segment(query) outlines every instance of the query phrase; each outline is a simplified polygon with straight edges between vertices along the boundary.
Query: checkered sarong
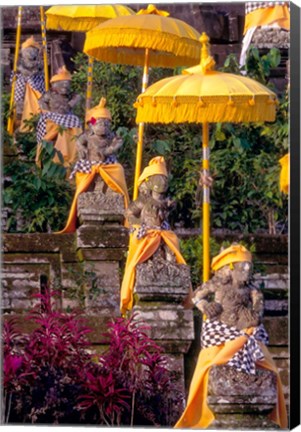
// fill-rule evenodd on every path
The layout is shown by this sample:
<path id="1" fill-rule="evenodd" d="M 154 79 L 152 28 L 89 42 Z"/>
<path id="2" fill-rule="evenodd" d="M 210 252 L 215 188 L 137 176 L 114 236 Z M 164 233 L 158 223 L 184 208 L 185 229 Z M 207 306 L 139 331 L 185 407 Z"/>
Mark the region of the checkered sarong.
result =
<path id="1" fill-rule="evenodd" d="M 135 227 L 130 228 L 130 233 L 132 233 L 136 232 L 136 235 L 137 239 L 140 239 L 146 236 L 149 230 L 155 229 L 158 230 L 170 230 L 171 228 L 167 221 L 163 221 L 160 227 L 152 227 L 145 224 L 144 223 L 139 226 L 139 228 L 135 228 Z"/>
<path id="2" fill-rule="evenodd" d="M 233 326 L 229 326 L 217 320 L 206 320 L 203 324 L 201 339 L 202 348 L 207 348 L 211 346 L 217 346 L 229 341 L 233 340 L 243 335 L 248 337 L 247 341 L 244 345 L 231 359 L 227 364 L 228 365 L 235 368 L 239 371 L 254 375 L 256 372 L 256 361 L 263 359 L 264 355 L 258 343 L 258 341 L 267 345 L 269 341 L 268 335 L 262 323 L 257 327 L 252 335 L 249 335 Z"/>
<path id="3" fill-rule="evenodd" d="M 277 5 L 279 6 L 283 6 L 287 5 L 289 8 L 289 5 L 287 1 L 273 1 L 265 2 L 249 1 L 251 2 L 246 2 L 245 9 L 245 13 L 247 14 L 253 12 L 253 11 L 261 8 L 265 8 L 272 7 Z"/>
<path id="4" fill-rule="evenodd" d="M 41 114 L 37 125 L 37 142 L 41 142 L 46 134 L 46 125 L 47 119 L 49 119 L 60 126 L 67 128 L 75 128 L 75 127 L 79 128 L 81 127 L 81 123 L 78 117 L 72 114 L 60 114 L 48 111 Z"/>
<path id="5" fill-rule="evenodd" d="M 74 166 L 69 178 L 72 179 L 75 175 L 77 172 L 86 173 L 90 173 L 92 170 L 92 166 L 105 165 L 113 164 L 118 163 L 117 158 L 115 155 L 111 155 L 106 157 L 106 158 L 103 162 L 97 161 L 92 161 L 84 159 L 79 159 Z"/>
<path id="6" fill-rule="evenodd" d="M 37 73 L 30 77 L 25 77 L 21 74 L 17 72 L 16 77 L 14 100 L 16 102 L 22 101 L 24 100 L 26 83 L 28 83 L 34 90 L 38 91 L 42 94 L 46 93 L 45 92 L 45 88 L 44 75 L 40 73 Z M 12 82 L 13 77 L 13 73 L 12 72 L 11 80 Z"/>

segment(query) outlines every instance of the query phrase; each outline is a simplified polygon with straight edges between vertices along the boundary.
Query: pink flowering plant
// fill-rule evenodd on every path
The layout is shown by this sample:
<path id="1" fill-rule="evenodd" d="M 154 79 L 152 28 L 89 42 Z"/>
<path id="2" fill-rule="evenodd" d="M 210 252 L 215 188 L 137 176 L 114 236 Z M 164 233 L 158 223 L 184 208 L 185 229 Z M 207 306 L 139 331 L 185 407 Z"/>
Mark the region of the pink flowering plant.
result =
<path id="1" fill-rule="evenodd" d="M 146 329 L 133 315 L 130 319 L 118 318 L 109 323 L 105 336 L 108 349 L 100 356 L 92 352 L 88 336 L 91 330 L 85 325 L 82 313 L 77 311 L 67 312 L 57 310 L 58 294 L 47 292 L 40 297 L 41 303 L 36 305 L 25 317 L 33 323 L 35 328 L 29 335 L 23 335 L 18 329 L 18 321 L 13 318 L 5 321 L 3 327 L 3 410 L 2 423 L 71 424 L 96 424 L 110 426 L 148 425 L 163 426 L 173 426 L 177 410 L 183 402 L 183 396 L 176 386 L 176 377 L 167 369 L 167 362 L 160 348 L 147 336 Z"/>

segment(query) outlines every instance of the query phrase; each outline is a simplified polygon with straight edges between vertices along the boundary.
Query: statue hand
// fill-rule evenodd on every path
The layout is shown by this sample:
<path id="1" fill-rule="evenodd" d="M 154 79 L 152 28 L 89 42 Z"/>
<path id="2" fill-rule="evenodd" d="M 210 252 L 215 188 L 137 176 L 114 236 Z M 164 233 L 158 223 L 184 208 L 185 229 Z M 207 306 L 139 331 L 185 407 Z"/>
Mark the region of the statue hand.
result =
<path id="1" fill-rule="evenodd" d="M 239 324 L 240 328 L 256 327 L 257 326 L 260 324 L 260 320 L 259 315 L 255 312 L 249 309 L 245 308 L 244 308 L 240 311 L 239 316 Z"/>
<path id="2" fill-rule="evenodd" d="M 204 306 L 204 313 L 209 317 L 207 318 L 212 319 L 216 317 L 222 313 L 223 309 L 223 308 L 220 303 L 214 302 L 210 302 L 212 303 L 206 303 L 208 304 Z"/>

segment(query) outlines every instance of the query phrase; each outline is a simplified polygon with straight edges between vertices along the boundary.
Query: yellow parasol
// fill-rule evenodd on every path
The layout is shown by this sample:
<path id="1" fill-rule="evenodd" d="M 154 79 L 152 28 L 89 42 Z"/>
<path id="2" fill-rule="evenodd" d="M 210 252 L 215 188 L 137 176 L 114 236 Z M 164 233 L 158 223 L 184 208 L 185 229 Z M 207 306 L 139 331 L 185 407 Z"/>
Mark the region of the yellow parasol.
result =
<path id="1" fill-rule="evenodd" d="M 200 51 L 199 33 L 189 25 L 180 20 L 168 17 L 169 13 L 158 9 L 153 5 L 149 5 L 147 9 L 142 9 L 136 15 L 116 18 L 105 22 L 87 33 L 84 50 L 87 54 L 102 61 L 120 64 L 125 64 L 144 67 L 142 83 L 142 93 L 148 87 L 148 71 L 150 66 L 157 67 L 173 68 L 179 66 L 191 66 L 199 59 Z M 139 124 L 133 199 L 137 199 L 138 191 L 138 180 L 141 169 L 144 124 Z"/>
<path id="2" fill-rule="evenodd" d="M 203 162 L 202 167 L 206 175 L 209 171 L 209 132 L 208 128 L 209 122 L 245 122 L 274 121 L 277 101 L 275 93 L 256 81 L 243 76 L 220 72 L 214 70 L 214 60 L 209 54 L 209 39 L 204 32 L 200 39 L 202 45 L 200 65 L 185 70 L 181 75 L 163 79 L 150 86 L 147 91 L 139 95 L 135 104 L 137 111 L 136 122 L 161 123 L 203 123 Z M 210 216 L 210 187 L 204 184 L 203 191 L 203 281 L 209 280 L 210 264 L 209 238 Z"/>
<path id="3" fill-rule="evenodd" d="M 47 29 L 69 31 L 86 32 L 92 29 L 92 28 L 105 21 L 119 16 L 128 15 L 133 15 L 135 11 L 124 5 L 86 5 L 82 6 L 51 6 L 46 12 L 47 19 L 46 23 Z M 86 106 L 86 111 L 90 109 L 92 92 L 93 59 L 89 55 L 88 62 L 88 76 L 87 83 Z"/>

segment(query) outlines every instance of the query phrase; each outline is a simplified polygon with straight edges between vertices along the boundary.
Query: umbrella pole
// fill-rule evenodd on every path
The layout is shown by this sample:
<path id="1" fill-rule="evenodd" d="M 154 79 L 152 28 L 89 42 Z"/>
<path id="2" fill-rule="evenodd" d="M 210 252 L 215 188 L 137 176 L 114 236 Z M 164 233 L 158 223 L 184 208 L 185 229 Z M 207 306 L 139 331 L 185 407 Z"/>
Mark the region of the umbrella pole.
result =
<path id="1" fill-rule="evenodd" d="M 210 187 L 204 184 L 203 187 L 203 209 L 202 222 L 203 230 L 202 228 L 203 242 L 203 282 L 209 281 L 210 271 Z M 209 175 L 209 126 L 207 121 L 203 125 L 203 134 L 202 138 L 203 146 L 203 160 L 202 164 L 203 172 L 204 176 Z"/>
<path id="2" fill-rule="evenodd" d="M 44 68 L 45 90 L 48 91 L 49 89 L 49 78 L 48 67 L 47 50 L 46 31 L 45 22 L 44 7 L 40 5 L 41 28 L 42 41 L 43 51 Z"/>
<path id="3" fill-rule="evenodd" d="M 139 123 L 138 130 L 138 139 L 136 157 L 135 175 L 134 182 L 133 200 L 136 200 L 138 196 L 138 181 L 140 174 L 142 161 L 143 143 L 144 123 Z M 142 93 L 144 93 L 147 87 L 149 75 L 148 76 L 149 68 L 149 49 L 145 49 L 145 57 L 143 74 L 142 85 Z"/>
<path id="4" fill-rule="evenodd" d="M 7 132 L 11 135 L 13 134 L 13 130 L 15 117 L 15 108 L 13 108 L 14 104 L 14 97 L 15 89 L 16 75 L 18 59 L 20 46 L 21 32 L 21 27 L 22 7 L 20 6 L 18 7 L 17 26 L 16 41 L 15 52 L 14 61 L 13 72 L 12 85 L 10 98 L 9 113 L 8 121 L 7 126 Z"/>
<path id="5" fill-rule="evenodd" d="M 88 60 L 87 79 L 87 83 L 86 102 L 86 113 L 91 107 L 92 92 L 93 72 L 93 65 L 94 59 L 90 56 L 88 56 Z"/>

